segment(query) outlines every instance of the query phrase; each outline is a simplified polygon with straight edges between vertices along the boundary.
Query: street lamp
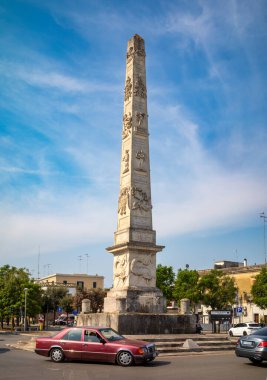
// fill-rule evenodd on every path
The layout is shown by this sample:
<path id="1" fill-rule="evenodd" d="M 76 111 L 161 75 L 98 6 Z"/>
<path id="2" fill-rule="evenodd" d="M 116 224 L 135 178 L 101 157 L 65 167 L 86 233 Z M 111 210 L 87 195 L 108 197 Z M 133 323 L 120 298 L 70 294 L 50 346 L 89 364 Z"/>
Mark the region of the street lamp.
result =
<path id="1" fill-rule="evenodd" d="M 24 288 L 25 296 L 25 304 L 24 319 L 24 331 L 28 330 L 27 329 L 27 294 L 28 288 Z"/>
<path id="2" fill-rule="evenodd" d="M 264 235 L 264 251 L 265 265 L 266 263 L 266 239 L 265 224 L 266 224 L 267 216 L 266 217 L 264 212 L 263 211 L 260 215 L 261 218 L 263 218 Z"/>

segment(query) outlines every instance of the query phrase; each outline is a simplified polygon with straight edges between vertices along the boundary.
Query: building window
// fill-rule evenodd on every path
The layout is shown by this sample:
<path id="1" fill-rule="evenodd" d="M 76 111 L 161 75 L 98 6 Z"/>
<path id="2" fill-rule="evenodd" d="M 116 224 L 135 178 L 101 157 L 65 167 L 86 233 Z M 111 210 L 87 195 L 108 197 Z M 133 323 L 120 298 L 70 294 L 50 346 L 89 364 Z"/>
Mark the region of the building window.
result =
<path id="1" fill-rule="evenodd" d="M 63 282 L 64 285 L 67 285 L 67 281 L 65 279 Z"/>
<path id="2" fill-rule="evenodd" d="M 82 291 L 84 288 L 84 282 L 82 281 L 77 281 L 77 288 L 81 289 Z"/>
<path id="3" fill-rule="evenodd" d="M 93 282 L 93 288 L 96 288 L 97 286 L 97 282 Z"/>

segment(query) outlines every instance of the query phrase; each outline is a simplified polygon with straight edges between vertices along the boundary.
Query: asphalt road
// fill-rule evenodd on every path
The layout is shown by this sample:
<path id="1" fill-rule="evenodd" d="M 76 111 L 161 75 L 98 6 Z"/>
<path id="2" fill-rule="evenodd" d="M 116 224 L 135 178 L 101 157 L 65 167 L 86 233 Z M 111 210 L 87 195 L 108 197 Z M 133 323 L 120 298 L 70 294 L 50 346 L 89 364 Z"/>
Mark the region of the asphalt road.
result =
<path id="1" fill-rule="evenodd" d="M 171 380 L 175 379 L 180 380 L 267 380 L 267 363 L 256 366 L 252 365 L 248 360 L 240 358 L 236 358 L 233 352 L 228 352 L 213 354 L 195 354 L 179 356 L 159 357 L 153 362 L 146 365 L 136 366 L 125 368 L 110 364 L 106 364 L 75 362 L 53 363 L 47 358 L 39 356 L 32 352 L 10 348 L 7 344 L 11 344 L 19 339 L 27 339 L 22 337 L 7 335 L 0 335 L 0 379 L 3 380 L 65 380 L 110 379 L 137 380 L 135 379 Z"/>

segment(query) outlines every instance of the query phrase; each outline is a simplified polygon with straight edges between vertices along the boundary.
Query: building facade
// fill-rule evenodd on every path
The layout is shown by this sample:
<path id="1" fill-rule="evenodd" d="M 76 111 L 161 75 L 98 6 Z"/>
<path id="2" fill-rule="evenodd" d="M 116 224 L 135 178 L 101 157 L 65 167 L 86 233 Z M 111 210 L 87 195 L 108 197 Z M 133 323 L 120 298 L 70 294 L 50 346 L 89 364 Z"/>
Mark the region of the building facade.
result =
<path id="1" fill-rule="evenodd" d="M 223 273 L 231 277 L 235 280 L 236 285 L 238 289 L 234 305 L 232 305 L 233 309 L 233 324 L 244 322 L 250 322 L 265 323 L 267 326 L 267 309 L 261 309 L 253 303 L 252 299 L 251 290 L 253 284 L 257 275 L 261 272 L 261 269 L 266 267 L 266 264 L 248 266 L 246 260 L 244 260 L 244 263 L 235 263 L 227 261 L 218 262 L 214 264 L 215 269 L 223 271 Z M 208 315 L 209 309 L 201 305 L 201 310 L 203 317 L 204 322 L 208 319 Z M 198 271 L 199 275 L 201 276 L 208 273 L 210 269 L 206 270 L 202 270 Z M 239 266 L 234 266 L 233 264 L 237 264 Z"/>
<path id="2" fill-rule="evenodd" d="M 55 273 L 57 274 L 52 274 L 37 280 L 38 283 L 42 285 L 42 287 L 57 286 L 64 286 L 68 288 L 70 293 L 75 293 L 77 288 L 84 289 L 98 289 L 96 288 L 104 289 L 104 277 L 99 275 L 75 274 L 63 274 Z"/>

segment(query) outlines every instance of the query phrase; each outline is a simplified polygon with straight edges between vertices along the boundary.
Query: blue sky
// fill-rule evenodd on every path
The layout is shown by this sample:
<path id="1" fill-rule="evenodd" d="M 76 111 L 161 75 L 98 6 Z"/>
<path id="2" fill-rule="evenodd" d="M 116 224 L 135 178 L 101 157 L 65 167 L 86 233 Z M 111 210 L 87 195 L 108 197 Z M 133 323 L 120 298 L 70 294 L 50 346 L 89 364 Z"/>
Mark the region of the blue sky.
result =
<path id="1" fill-rule="evenodd" d="M 136 33 L 145 39 L 147 58 L 147 79 L 153 214 L 153 226 L 157 233 L 157 243 L 167 246 L 157 257 L 158 263 L 174 266 L 175 271 L 188 265 L 193 269 L 211 268 L 215 260 L 248 260 L 248 264 L 264 263 L 263 219 L 258 214 L 267 211 L 267 109 L 266 105 L 267 91 L 267 6 L 264 0 L 187 1 L 179 0 L 93 0 L 2 0 L 0 4 L 0 215 L 0 265 L 26 266 L 36 278 L 38 270 L 38 253 L 40 249 L 39 274 L 87 272 L 87 255 L 89 274 L 105 275 L 105 286 L 112 285 L 112 256 L 104 248 L 113 244 L 113 235 L 116 231 L 126 50 L 128 40 Z"/>

